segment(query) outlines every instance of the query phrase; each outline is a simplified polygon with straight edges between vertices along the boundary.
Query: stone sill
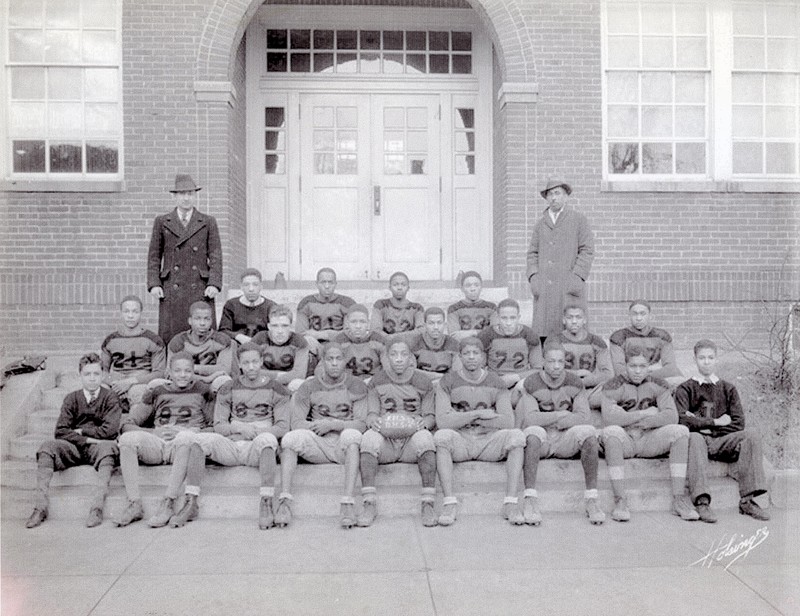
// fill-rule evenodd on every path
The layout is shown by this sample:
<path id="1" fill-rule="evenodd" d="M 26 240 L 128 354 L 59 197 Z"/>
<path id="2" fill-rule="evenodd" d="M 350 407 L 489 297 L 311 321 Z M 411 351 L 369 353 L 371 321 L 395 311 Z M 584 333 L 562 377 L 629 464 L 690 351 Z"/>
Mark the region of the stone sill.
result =
<path id="1" fill-rule="evenodd" d="M 125 182 L 121 180 L 97 180 L 75 179 L 73 180 L 0 180 L 0 192 L 62 193 L 116 193 L 125 192 Z"/>
<path id="2" fill-rule="evenodd" d="M 654 181 L 638 180 L 634 181 L 606 180 L 601 182 L 601 191 L 606 192 L 708 192 L 731 193 L 800 193 L 800 181 L 792 180 L 753 180 L 719 181 L 704 180 L 696 181 L 689 180 L 671 181 Z"/>

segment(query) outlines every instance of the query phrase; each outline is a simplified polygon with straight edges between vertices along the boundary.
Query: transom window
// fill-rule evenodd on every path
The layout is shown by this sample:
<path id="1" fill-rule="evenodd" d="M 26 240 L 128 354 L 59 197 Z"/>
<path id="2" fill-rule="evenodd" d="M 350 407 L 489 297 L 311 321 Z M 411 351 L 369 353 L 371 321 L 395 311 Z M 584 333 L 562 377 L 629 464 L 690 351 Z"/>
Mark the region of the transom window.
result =
<path id="1" fill-rule="evenodd" d="M 9 142 L 5 145 L 12 174 L 33 174 L 37 177 L 55 176 L 107 177 L 120 173 L 120 152 L 122 139 L 119 16 L 119 0 L 16 0 L 8 5 L 8 46 L 6 50 Z"/>
<path id="2" fill-rule="evenodd" d="M 455 31 L 347 30 L 268 29 L 266 33 L 267 45 L 267 72 L 343 74 L 432 74 L 439 75 L 472 73 L 472 36 L 470 32 Z"/>

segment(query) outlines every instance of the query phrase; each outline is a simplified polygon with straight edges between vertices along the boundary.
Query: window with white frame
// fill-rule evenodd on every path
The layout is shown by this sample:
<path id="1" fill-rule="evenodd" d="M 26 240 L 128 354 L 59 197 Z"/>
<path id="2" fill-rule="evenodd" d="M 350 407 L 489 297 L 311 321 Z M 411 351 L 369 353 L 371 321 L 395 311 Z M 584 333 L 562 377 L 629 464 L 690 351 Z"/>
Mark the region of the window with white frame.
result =
<path id="1" fill-rule="evenodd" d="M 604 13 L 604 176 L 613 181 L 798 179 L 800 107 L 798 103 L 798 33 L 800 29 L 798 0 L 737 2 L 608 0 Z"/>
<path id="2" fill-rule="evenodd" d="M 7 101 L 5 159 L 8 173 L 15 178 L 54 179 L 82 178 L 111 179 L 121 176 L 120 157 L 122 144 L 120 6 L 119 0 L 15 0 L 8 4 L 6 61 Z"/>

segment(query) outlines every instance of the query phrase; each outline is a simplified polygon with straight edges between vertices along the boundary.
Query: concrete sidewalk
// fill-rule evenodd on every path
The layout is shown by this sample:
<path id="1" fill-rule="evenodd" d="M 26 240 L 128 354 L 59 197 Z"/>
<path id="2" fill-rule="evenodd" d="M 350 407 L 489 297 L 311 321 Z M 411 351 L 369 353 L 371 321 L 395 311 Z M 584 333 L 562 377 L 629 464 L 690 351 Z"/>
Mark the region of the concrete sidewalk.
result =
<path id="1" fill-rule="evenodd" d="M 425 529 L 415 517 L 379 517 L 373 528 L 342 531 L 333 518 L 299 518 L 289 529 L 258 531 L 255 519 L 198 520 L 181 529 L 151 529 L 141 522 L 120 530 L 105 522 L 99 529 L 85 529 L 77 521 L 49 521 L 37 529 L 27 531 L 19 520 L 2 521 L 2 616 L 132 615 L 159 616 L 191 614 L 216 616 L 346 614 L 451 615 L 538 614 L 747 615 L 800 615 L 800 510 L 772 509 L 773 520 L 763 523 L 724 509 L 717 525 L 684 522 L 667 512 L 636 513 L 627 525 L 609 521 L 597 528 L 576 513 L 549 514 L 540 528 L 512 527 L 497 516 L 462 516 L 453 527 Z M 709 552 L 732 541 L 728 554 Z M 740 546 L 750 541 L 751 551 Z"/>

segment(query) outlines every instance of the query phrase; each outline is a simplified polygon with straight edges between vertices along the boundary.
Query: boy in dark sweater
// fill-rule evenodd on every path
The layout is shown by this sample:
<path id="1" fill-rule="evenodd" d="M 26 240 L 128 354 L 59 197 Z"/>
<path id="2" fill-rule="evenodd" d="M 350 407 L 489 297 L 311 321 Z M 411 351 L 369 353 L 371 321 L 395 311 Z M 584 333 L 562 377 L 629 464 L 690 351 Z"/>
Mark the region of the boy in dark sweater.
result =
<path id="1" fill-rule="evenodd" d="M 745 418 L 736 386 L 716 377 L 717 347 L 713 341 L 704 339 L 697 342 L 694 348 L 694 356 L 699 375 L 680 384 L 674 394 L 680 422 L 690 429 L 689 454 L 689 467 L 696 467 L 696 481 L 690 486 L 691 494 L 701 520 L 708 522 L 716 522 L 716 516 L 710 508 L 711 497 L 707 484 L 706 468 L 708 459 L 735 463 L 735 477 L 739 484 L 740 497 L 739 512 L 759 520 L 769 520 L 771 516 L 752 499 L 767 492 L 760 435 L 755 429 L 745 427 Z"/>
<path id="2" fill-rule="evenodd" d="M 267 329 L 269 314 L 275 303 L 262 295 L 263 283 L 261 272 L 254 268 L 246 268 L 241 275 L 241 285 L 242 295 L 228 300 L 223 307 L 218 330 L 241 344 L 248 342 L 258 333 Z"/>
<path id="3" fill-rule="evenodd" d="M 296 391 L 308 375 L 309 365 L 309 350 L 307 340 L 292 330 L 292 311 L 286 306 L 280 305 L 274 307 L 270 313 L 269 322 L 267 331 L 259 332 L 251 341 L 261 349 L 263 364 L 263 368 L 269 376 L 285 386 L 292 392 Z"/>
<path id="4" fill-rule="evenodd" d="M 421 304 L 409 301 L 406 297 L 409 289 L 409 278 L 404 272 L 394 272 L 389 279 L 389 287 L 393 297 L 378 300 L 374 303 L 372 312 L 371 329 L 390 336 L 397 334 L 422 329 L 424 309 Z"/>
<path id="5" fill-rule="evenodd" d="M 48 490 L 54 471 L 84 464 L 92 464 L 99 474 L 86 523 L 87 528 L 102 524 L 104 503 L 113 469 L 116 464 L 118 449 L 115 441 L 120 427 L 121 408 L 117 395 L 108 388 L 101 387 L 103 376 L 101 358 L 93 352 L 80 358 L 79 367 L 82 389 L 72 392 L 65 397 L 55 429 L 55 438 L 42 444 L 37 453 L 37 493 L 34 509 L 26 524 L 27 529 L 39 526 L 48 516 Z"/>

